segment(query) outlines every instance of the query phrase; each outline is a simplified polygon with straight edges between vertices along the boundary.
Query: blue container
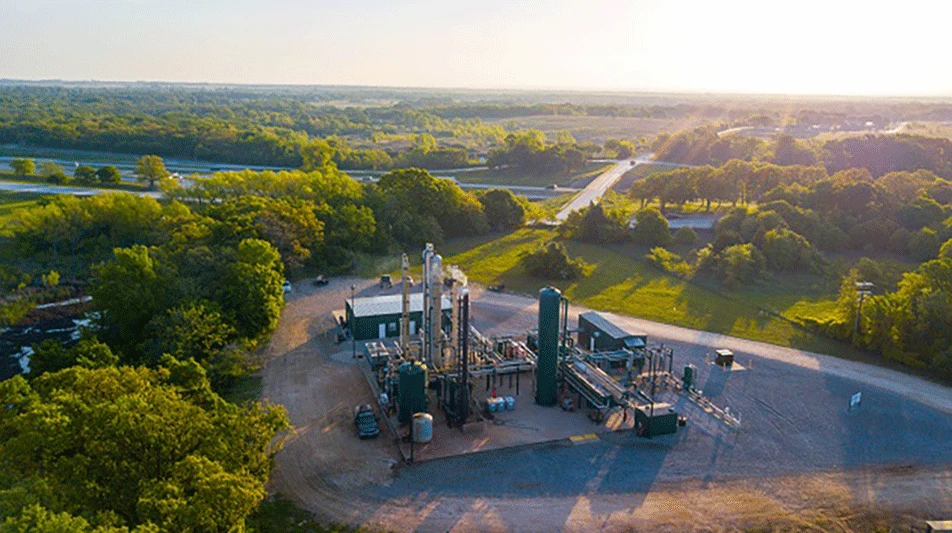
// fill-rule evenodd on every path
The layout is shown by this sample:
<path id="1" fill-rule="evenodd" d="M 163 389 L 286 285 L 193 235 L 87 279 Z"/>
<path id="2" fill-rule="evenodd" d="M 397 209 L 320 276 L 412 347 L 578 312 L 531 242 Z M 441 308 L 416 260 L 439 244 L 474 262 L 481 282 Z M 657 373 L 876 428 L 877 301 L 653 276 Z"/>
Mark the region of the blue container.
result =
<path id="1" fill-rule="evenodd" d="M 487 410 L 489 413 L 493 413 L 497 412 L 498 406 L 498 405 L 494 398 L 488 398 L 486 401 L 486 406 Z"/>
<path id="2" fill-rule="evenodd" d="M 515 403 L 515 398 L 511 396 L 504 397 L 506 409 L 508 411 L 514 411 Z"/>

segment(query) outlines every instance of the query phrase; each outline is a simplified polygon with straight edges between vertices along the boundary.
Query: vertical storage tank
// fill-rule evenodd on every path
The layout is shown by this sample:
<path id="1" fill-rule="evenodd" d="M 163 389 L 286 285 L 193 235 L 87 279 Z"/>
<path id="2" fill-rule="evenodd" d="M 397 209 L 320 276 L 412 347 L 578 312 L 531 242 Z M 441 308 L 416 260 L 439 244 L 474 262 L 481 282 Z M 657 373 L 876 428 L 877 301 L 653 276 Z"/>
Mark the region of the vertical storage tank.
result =
<path id="1" fill-rule="evenodd" d="M 426 366 L 419 362 L 407 362 L 400 365 L 398 369 L 399 376 L 398 403 L 399 408 L 398 419 L 400 423 L 406 423 L 410 421 L 413 414 L 426 411 L 427 407 L 426 387 L 427 383 L 427 373 Z"/>
<path id="2" fill-rule="evenodd" d="M 559 319 L 562 296 L 558 289 L 551 287 L 546 287 L 540 291 L 539 302 L 538 347 L 537 370 L 536 404 L 543 406 L 554 406 L 557 402 L 557 387 L 556 378 L 559 344 Z"/>
<path id="3" fill-rule="evenodd" d="M 413 415 L 413 441 L 416 443 L 428 443 L 432 440 L 433 430 L 433 416 L 427 413 L 418 413 Z"/>

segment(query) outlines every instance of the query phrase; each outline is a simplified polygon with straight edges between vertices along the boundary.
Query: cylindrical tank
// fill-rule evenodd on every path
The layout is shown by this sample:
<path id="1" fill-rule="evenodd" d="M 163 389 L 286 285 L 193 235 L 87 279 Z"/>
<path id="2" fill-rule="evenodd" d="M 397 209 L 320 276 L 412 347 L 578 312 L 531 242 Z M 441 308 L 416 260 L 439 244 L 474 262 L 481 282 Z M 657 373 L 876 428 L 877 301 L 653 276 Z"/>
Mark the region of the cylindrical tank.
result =
<path id="1" fill-rule="evenodd" d="M 416 443 L 427 443 L 432 440 L 433 428 L 433 416 L 427 413 L 417 413 L 413 415 L 412 425 L 413 423 L 413 441 Z"/>
<path id="2" fill-rule="evenodd" d="M 689 390 L 693 387 L 694 379 L 694 367 L 691 365 L 686 365 L 684 368 L 683 386 L 685 390 Z"/>
<path id="3" fill-rule="evenodd" d="M 557 401 L 557 384 L 556 379 L 559 344 L 559 320 L 562 295 L 558 289 L 551 287 L 546 287 L 540 291 L 539 304 L 538 346 L 537 369 L 536 404 L 543 406 L 555 406 Z"/>
<path id="4" fill-rule="evenodd" d="M 419 362 L 407 362 L 400 365 L 398 369 L 399 377 L 398 402 L 399 410 L 398 419 L 400 423 L 406 423 L 410 421 L 413 414 L 426 411 L 427 405 L 426 389 L 427 385 L 427 375 L 426 366 Z"/>
<path id="5" fill-rule="evenodd" d="M 506 410 L 509 411 L 514 411 L 515 403 L 515 398 L 511 396 L 507 396 L 503 399 L 505 400 Z"/>

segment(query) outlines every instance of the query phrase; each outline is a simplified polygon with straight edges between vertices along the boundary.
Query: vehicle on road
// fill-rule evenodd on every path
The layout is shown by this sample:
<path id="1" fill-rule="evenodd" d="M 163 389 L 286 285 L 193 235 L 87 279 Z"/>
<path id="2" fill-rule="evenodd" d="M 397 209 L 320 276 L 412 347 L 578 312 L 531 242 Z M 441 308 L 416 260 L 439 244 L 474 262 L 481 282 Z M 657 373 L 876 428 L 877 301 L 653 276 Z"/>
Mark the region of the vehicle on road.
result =
<path id="1" fill-rule="evenodd" d="M 376 416 L 372 407 L 370 404 L 362 404 L 354 408 L 354 422 L 357 429 L 358 435 L 361 439 L 370 438 L 374 438 L 378 436 L 380 431 Z"/>
<path id="2" fill-rule="evenodd" d="M 329 281 L 327 277 L 323 275 L 318 275 L 313 282 L 314 287 L 315 286 L 325 286 L 329 284 Z"/>
<path id="3" fill-rule="evenodd" d="M 495 284 L 487 286 L 487 290 L 494 292 L 501 292 L 505 289 L 505 285 L 500 283 L 501 284 Z"/>
<path id="4" fill-rule="evenodd" d="M 286 280 L 283 284 L 282 286 L 284 293 L 290 293 L 292 290 L 292 285 L 290 281 Z"/>
<path id="5" fill-rule="evenodd" d="M 559 189 L 557 184 L 551 184 L 546 186 L 546 189 L 553 190 Z"/>
<path id="6" fill-rule="evenodd" d="M 381 289 L 387 289 L 392 288 L 392 280 L 390 275 L 383 275 L 380 279 L 379 285 Z"/>

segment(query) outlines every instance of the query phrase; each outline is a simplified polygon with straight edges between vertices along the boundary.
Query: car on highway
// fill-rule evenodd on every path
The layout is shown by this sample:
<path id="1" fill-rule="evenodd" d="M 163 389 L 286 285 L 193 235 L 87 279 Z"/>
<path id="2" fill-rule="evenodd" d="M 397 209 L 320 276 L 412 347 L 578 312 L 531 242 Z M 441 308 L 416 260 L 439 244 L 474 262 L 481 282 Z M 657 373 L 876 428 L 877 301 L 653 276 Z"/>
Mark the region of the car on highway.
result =
<path id="1" fill-rule="evenodd" d="M 551 185 L 548 185 L 544 188 L 551 190 L 555 190 L 559 188 L 558 184 L 549 184 Z"/>
<path id="2" fill-rule="evenodd" d="M 357 429 L 358 435 L 361 439 L 370 438 L 374 438 L 378 436 L 380 431 L 376 416 L 372 407 L 370 404 L 362 404 L 354 408 L 354 422 Z"/>
<path id="3" fill-rule="evenodd" d="M 318 275 L 313 282 L 314 287 L 315 286 L 325 286 L 329 284 L 329 281 L 327 277 L 323 275 Z"/>

